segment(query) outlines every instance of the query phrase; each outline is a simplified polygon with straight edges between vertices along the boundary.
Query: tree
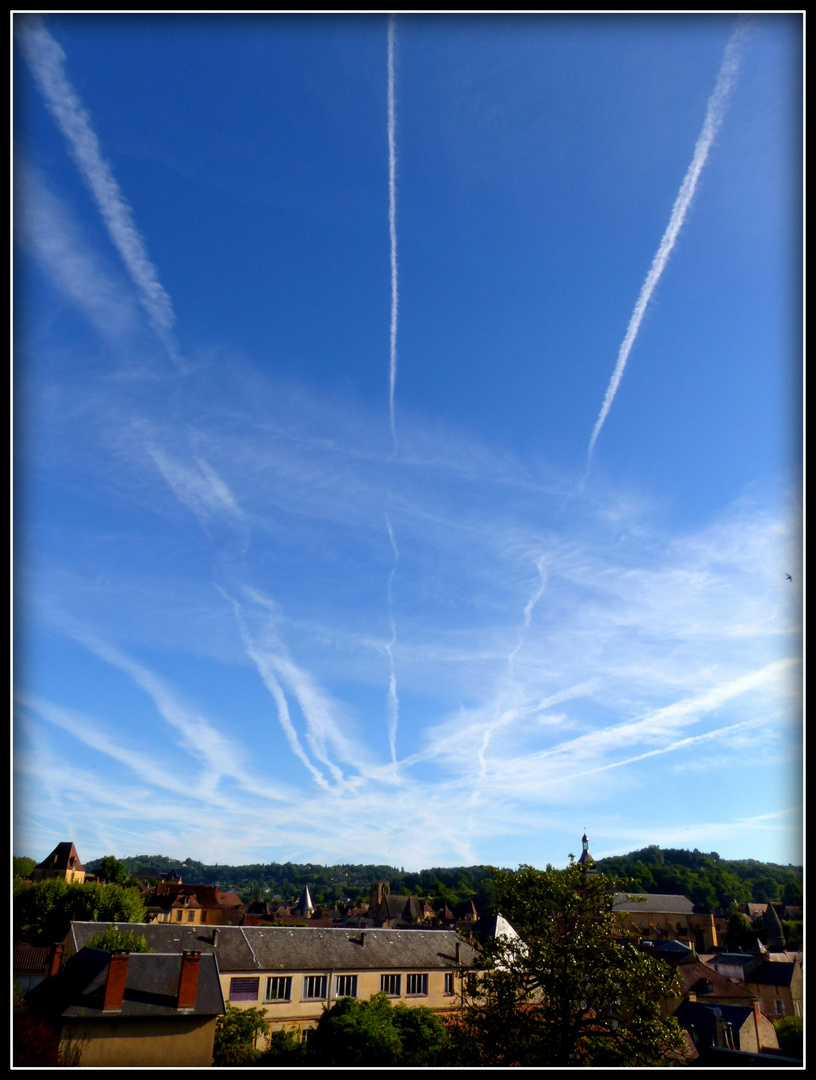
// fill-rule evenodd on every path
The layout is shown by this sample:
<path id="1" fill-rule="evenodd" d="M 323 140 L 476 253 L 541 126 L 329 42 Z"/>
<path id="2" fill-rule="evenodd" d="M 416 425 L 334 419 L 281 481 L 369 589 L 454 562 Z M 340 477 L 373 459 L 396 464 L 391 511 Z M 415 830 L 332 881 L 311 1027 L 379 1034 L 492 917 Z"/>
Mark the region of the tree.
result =
<path id="1" fill-rule="evenodd" d="M 127 868 L 124 863 L 117 860 L 112 854 L 104 857 L 99 861 L 96 873 L 100 881 L 109 883 L 122 884 L 127 880 L 128 876 Z"/>
<path id="2" fill-rule="evenodd" d="M 13 877 L 29 878 L 32 872 L 37 865 L 34 859 L 24 856 L 13 856 Z"/>
<path id="3" fill-rule="evenodd" d="M 446 1053 L 449 1040 L 445 1025 L 433 1011 L 427 1007 L 398 1005 L 394 1008 L 385 994 L 379 993 L 366 1000 L 346 997 L 324 1012 L 309 1043 L 309 1055 L 320 1066 L 429 1066 L 442 1062 Z"/>
<path id="4" fill-rule="evenodd" d="M 792 1057 L 803 1057 L 803 1019 L 799 1017 L 787 1017 L 773 1021 L 780 1049 Z"/>
<path id="5" fill-rule="evenodd" d="M 72 921 L 144 922 L 146 912 L 137 890 L 113 884 L 103 885 L 97 882 L 69 883 L 61 879 L 54 878 L 34 883 L 15 879 L 13 894 L 14 940 L 33 945 L 48 945 L 64 939 Z"/>
<path id="6" fill-rule="evenodd" d="M 734 911 L 729 918 L 726 931 L 726 939 L 729 949 L 750 951 L 756 944 L 758 932 L 746 915 L 738 911 Z"/>
<path id="7" fill-rule="evenodd" d="M 119 930 L 115 925 L 108 925 L 104 931 L 91 936 L 86 943 L 86 947 L 99 949 L 111 952 L 116 951 L 124 951 L 138 953 L 145 953 L 152 952 L 144 935 L 140 935 L 132 931 Z"/>
<path id="8" fill-rule="evenodd" d="M 475 969 L 465 981 L 467 1001 L 460 1026 L 453 1032 L 461 1057 L 470 1055 L 470 1063 L 487 1065 L 606 1066 L 650 1065 L 660 1062 L 683 1043 L 678 1023 L 661 1015 L 661 999 L 673 996 L 673 975 L 668 966 L 625 940 L 618 918 L 611 910 L 615 881 L 603 874 L 585 873 L 572 859 L 567 869 L 541 871 L 522 865 L 518 872 L 493 870 L 493 877 L 501 909 L 520 936 L 486 941 L 481 972 Z"/>
<path id="9" fill-rule="evenodd" d="M 255 1008 L 238 1008 L 227 1004 L 225 1014 L 218 1018 L 213 1047 L 214 1059 L 213 1064 L 218 1067 L 242 1066 L 258 1064 L 262 1052 L 255 1048 L 259 1036 L 268 1035 L 269 1029 L 263 1011 Z"/>

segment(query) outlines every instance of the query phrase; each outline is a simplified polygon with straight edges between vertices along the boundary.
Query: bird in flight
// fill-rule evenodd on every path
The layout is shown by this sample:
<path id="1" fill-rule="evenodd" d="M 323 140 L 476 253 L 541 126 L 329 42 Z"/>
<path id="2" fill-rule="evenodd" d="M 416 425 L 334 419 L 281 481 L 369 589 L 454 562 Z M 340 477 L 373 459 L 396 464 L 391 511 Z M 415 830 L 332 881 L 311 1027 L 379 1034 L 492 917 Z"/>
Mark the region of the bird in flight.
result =
<path id="1" fill-rule="evenodd" d="M 786 574 L 785 576 L 788 581 L 792 581 L 792 578 L 790 574 Z"/>

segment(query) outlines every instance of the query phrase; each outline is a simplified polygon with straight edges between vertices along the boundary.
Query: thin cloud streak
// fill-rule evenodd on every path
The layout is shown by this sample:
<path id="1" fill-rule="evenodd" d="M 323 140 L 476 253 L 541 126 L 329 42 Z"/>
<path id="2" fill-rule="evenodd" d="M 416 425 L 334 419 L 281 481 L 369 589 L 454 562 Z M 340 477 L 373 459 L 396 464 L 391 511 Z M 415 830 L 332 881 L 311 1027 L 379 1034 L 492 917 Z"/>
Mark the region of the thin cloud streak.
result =
<path id="1" fill-rule="evenodd" d="M 703 127 L 697 142 L 692 160 L 675 201 L 668 225 L 643 285 L 618 354 L 618 359 L 590 440 L 587 456 L 587 471 L 590 466 L 594 448 L 621 381 L 625 367 L 650 299 L 664 270 L 683 224 L 712 144 L 724 118 L 729 94 L 737 76 L 742 48 L 746 32 L 744 21 L 738 20 L 737 26 L 726 46 L 715 89 L 709 100 Z"/>
<path id="2" fill-rule="evenodd" d="M 79 240 L 78 230 L 62 200 L 56 196 L 36 170 L 28 165 L 17 164 L 15 171 L 15 235 L 33 254 L 56 288 L 73 304 L 78 307 L 93 326 L 107 339 L 116 338 L 132 326 L 134 314 L 132 305 L 105 273 L 99 262 Z"/>
<path id="3" fill-rule="evenodd" d="M 395 421 L 395 388 L 397 369 L 398 274 L 397 252 L 396 209 L 396 133 L 394 56 L 395 42 L 395 17 L 391 15 L 388 22 L 388 137 L 389 159 L 389 225 L 390 247 L 391 283 L 390 356 L 389 375 L 389 413 L 394 456 L 397 450 L 397 441 Z"/>
<path id="4" fill-rule="evenodd" d="M 65 53 L 53 38 L 40 17 L 33 15 L 19 20 L 16 36 L 34 78 L 50 112 L 65 138 L 83 179 L 95 200 L 111 239 L 118 251 L 138 292 L 140 300 L 155 330 L 174 362 L 179 366 L 180 360 L 173 333 L 175 319 L 170 298 L 159 281 L 157 273 L 147 254 L 144 242 L 133 221 L 133 213 L 101 152 L 98 138 L 92 127 L 88 113 L 66 76 L 64 69 Z"/>
<path id="5" fill-rule="evenodd" d="M 219 590 L 232 605 L 239 630 L 247 655 L 256 666 L 262 680 L 272 696 L 277 708 L 279 722 L 293 753 L 307 769 L 317 784 L 326 791 L 331 787 L 321 772 L 309 759 L 301 744 L 292 720 L 286 697 L 267 660 L 256 648 L 249 633 L 239 605 L 234 599 L 226 594 L 223 590 Z"/>

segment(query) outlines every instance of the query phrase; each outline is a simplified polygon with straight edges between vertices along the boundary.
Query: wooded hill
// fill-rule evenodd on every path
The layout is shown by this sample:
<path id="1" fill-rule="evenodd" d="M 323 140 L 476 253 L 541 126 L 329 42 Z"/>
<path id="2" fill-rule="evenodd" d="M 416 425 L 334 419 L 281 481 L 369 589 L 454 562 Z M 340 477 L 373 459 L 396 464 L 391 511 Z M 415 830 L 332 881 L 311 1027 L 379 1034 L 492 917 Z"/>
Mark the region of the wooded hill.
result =
<path id="1" fill-rule="evenodd" d="M 180 873 L 183 883 L 212 884 L 239 892 L 245 900 L 278 899 L 283 903 L 294 903 L 306 885 L 315 904 L 367 901 L 372 881 L 389 880 L 392 893 L 413 893 L 431 901 L 444 900 L 449 904 L 472 899 L 480 911 L 489 911 L 495 901 L 489 866 L 439 867 L 413 872 L 382 864 L 346 864 L 332 865 L 281 863 L 238 865 L 209 865 L 193 859 L 179 860 L 160 855 L 140 855 L 121 859 L 129 875 L 155 877 L 172 870 Z M 749 860 L 722 860 L 717 853 L 662 848 L 654 845 L 625 855 L 596 860 L 596 869 L 625 880 L 627 890 L 682 895 L 714 912 L 728 913 L 733 904 L 772 902 L 798 906 L 803 902 L 803 868 Z M 86 869 L 92 873 L 100 860 L 85 863 Z"/>

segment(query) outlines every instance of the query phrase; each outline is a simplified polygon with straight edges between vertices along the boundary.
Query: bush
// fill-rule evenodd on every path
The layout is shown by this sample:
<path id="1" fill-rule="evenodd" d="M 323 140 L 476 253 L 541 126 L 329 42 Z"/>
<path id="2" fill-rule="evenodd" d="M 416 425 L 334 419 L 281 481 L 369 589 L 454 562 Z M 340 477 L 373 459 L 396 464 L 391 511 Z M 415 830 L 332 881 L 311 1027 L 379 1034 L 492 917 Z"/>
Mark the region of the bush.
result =
<path id="1" fill-rule="evenodd" d="M 217 1067 L 228 1067 L 258 1065 L 262 1054 L 255 1046 L 258 1036 L 268 1034 L 269 1029 L 263 1011 L 255 1008 L 242 1009 L 227 1004 L 225 1015 L 218 1018 L 213 1048 L 214 1056 L 213 1064 Z"/>
<path id="2" fill-rule="evenodd" d="M 798 1017 L 788 1017 L 773 1021 L 780 1049 L 790 1056 L 797 1057 L 803 1057 L 803 1019 Z"/>

